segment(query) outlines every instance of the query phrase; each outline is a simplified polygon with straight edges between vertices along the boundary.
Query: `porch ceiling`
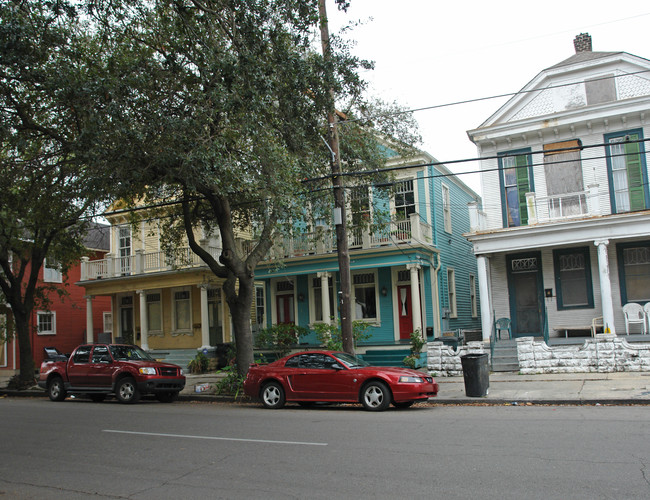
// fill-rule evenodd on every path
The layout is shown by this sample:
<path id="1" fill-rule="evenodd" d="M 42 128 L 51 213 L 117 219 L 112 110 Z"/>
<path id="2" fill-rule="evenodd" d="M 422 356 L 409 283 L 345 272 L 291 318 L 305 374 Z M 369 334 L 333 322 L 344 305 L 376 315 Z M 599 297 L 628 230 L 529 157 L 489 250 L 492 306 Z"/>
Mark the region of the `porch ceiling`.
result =
<path id="1" fill-rule="evenodd" d="M 467 239 L 474 244 L 474 251 L 475 255 L 517 251 L 530 249 L 568 245 L 606 239 L 611 241 L 616 240 L 646 238 L 650 237 L 650 210 L 638 212 L 612 215 L 544 224 L 533 225 L 467 234 Z"/>

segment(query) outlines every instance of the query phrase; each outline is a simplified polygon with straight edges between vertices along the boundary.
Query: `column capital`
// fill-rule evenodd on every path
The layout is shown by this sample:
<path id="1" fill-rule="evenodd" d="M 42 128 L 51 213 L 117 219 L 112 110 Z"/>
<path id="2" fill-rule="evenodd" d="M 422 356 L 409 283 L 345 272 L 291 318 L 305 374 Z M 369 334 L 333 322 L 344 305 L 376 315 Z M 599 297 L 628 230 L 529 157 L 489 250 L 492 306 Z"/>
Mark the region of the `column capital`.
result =
<path id="1" fill-rule="evenodd" d="M 411 263 L 406 265 L 407 270 L 414 270 L 412 269 L 418 270 L 422 267 L 420 263 Z"/>
<path id="2" fill-rule="evenodd" d="M 594 241 L 594 245 L 598 247 L 599 246 L 603 245 L 607 246 L 609 244 L 609 240 L 607 239 L 600 239 Z"/>
<path id="3" fill-rule="evenodd" d="M 84 299 L 88 300 L 92 300 L 96 297 L 93 295 L 84 295 Z"/>
<path id="4" fill-rule="evenodd" d="M 330 272 L 324 271 L 317 273 L 317 277 L 321 279 L 325 278 L 329 278 L 330 276 Z"/>
<path id="5" fill-rule="evenodd" d="M 144 295 L 146 292 L 146 290 L 142 289 L 138 289 L 140 290 L 136 290 L 136 293 L 139 295 Z"/>
<path id="6" fill-rule="evenodd" d="M 208 290 L 210 287 L 211 286 L 207 283 L 201 283 L 196 285 L 197 287 L 198 288 L 202 290 Z"/>

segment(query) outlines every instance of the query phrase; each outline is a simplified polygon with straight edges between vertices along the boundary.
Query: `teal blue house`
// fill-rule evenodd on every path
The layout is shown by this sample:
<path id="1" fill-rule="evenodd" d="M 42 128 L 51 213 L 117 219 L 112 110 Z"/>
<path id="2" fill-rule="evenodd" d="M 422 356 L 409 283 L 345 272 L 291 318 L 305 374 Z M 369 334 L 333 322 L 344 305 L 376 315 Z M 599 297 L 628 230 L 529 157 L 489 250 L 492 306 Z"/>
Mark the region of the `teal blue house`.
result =
<path id="1" fill-rule="evenodd" d="M 428 341 L 452 331 L 480 329 L 480 319 L 476 260 L 470 243 L 462 236 L 470 230 L 468 203 L 481 203 L 478 195 L 429 154 L 421 153 L 406 164 L 398 158 L 389 159 L 387 167 L 402 165 L 396 174 L 394 194 L 389 196 L 371 187 L 351 187 L 346 192 L 349 205 L 348 228 L 353 306 L 353 319 L 371 323 L 369 339 L 359 342 L 355 351 L 368 359 L 392 353 L 394 360 L 401 360 L 408 352 L 411 333 L 418 330 Z M 259 328 L 282 323 L 291 323 L 310 328 L 316 323 L 336 320 L 339 283 L 338 264 L 333 227 L 322 225 L 275 244 L 269 258 L 256 269 L 257 294 L 256 323 Z M 299 341 L 306 348 L 320 345 L 314 331 Z M 371 224 L 356 225 L 361 219 Z M 381 211 L 383 222 L 377 222 Z"/>

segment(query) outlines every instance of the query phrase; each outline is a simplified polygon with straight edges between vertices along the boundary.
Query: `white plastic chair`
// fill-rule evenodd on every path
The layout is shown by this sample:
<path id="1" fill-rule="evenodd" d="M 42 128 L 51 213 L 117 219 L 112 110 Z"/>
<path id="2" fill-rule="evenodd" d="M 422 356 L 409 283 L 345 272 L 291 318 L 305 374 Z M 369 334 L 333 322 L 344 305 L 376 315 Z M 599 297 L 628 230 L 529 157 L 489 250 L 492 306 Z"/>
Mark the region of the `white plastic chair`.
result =
<path id="1" fill-rule="evenodd" d="M 628 303 L 623 306 L 623 311 L 625 318 L 626 331 L 626 335 L 630 335 L 629 328 L 630 324 L 641 324 L 643 334 L 646 334 L 646 315 L 642 306 L 636 303 Z"/>
<path id="2" fill-rule="evenodd" d="M 646 333 L 650 331 L 650 302 L 647 302 L 644 306 L 644 310 L 647 322 L 648 322 L 648 329 L 646 332 Z"/>

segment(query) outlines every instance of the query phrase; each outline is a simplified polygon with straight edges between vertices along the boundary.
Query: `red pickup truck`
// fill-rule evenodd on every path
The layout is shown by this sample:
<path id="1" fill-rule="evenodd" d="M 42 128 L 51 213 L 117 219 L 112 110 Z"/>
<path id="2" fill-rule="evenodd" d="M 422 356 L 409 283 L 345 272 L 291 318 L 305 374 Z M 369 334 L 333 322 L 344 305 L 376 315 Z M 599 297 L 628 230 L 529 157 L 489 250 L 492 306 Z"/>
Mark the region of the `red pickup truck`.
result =
<path id="1" fill-rule="evenodd" d="M 53 401 L 63 401 L 68 394 L 86 395 L 94 401 L 103 401 L 108 394 L 114 394 L 120 403 L 136 403 L 143 394 L 153 394 L 161 402 L 173 402 L 185 385 L 185 377 L 181 368 L 176 365 L 157 361 L 137 346 L 122 344 L 85 344 L 77 347 L 69 357 L 55 353 L 41 363 L 38 385 L 47 390 L 49 398 Z"/>

